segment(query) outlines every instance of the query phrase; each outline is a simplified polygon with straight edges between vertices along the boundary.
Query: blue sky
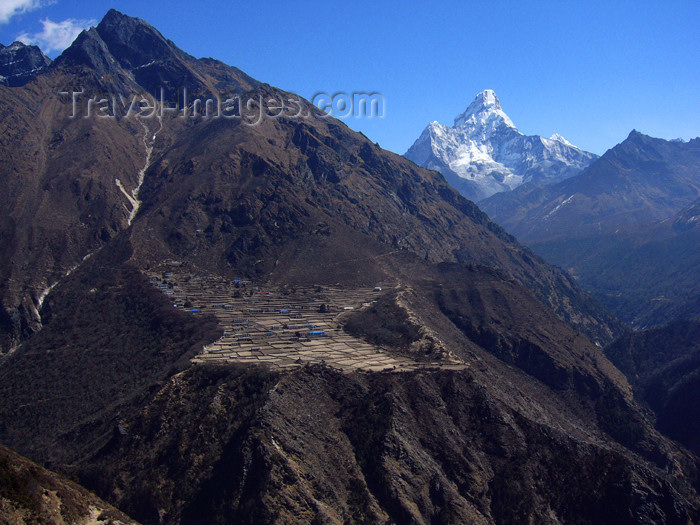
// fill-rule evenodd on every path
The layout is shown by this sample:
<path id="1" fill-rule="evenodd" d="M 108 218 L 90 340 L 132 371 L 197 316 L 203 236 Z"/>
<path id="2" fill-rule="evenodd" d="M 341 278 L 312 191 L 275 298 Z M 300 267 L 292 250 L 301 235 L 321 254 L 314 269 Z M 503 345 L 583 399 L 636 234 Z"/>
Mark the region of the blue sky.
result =
<path id="1" fill-rule="evenodd" d="M 392 151 L 403 153 L 433 119 L 448 125 L 482 89 L 494 89 L 507 113 L 522 132 L 547 136 L 557 132 L 579 147 L 599 154 L 623 140 L 632 129 L 663 138 L 692 138 L 700 135 L 700 0 L 577 2 L 550 1 L 394 2 L 332 2 L 220 1 L 193 3 L 178 0 L 145 2 L 141 1 L 0 0 L 0 42 L 6 45 L 21 35 L 24 39 L 38 41 L 54 58 L 78 28 L 100 19 L 110 7 L 148 21 L 184 50 L 198 57 L 211 56 L 238 67 L 258 79 L 310 98 L 318 92 L 381 92 L 386 103 L 384 119 L 346 118 L 346 123 Z"/>

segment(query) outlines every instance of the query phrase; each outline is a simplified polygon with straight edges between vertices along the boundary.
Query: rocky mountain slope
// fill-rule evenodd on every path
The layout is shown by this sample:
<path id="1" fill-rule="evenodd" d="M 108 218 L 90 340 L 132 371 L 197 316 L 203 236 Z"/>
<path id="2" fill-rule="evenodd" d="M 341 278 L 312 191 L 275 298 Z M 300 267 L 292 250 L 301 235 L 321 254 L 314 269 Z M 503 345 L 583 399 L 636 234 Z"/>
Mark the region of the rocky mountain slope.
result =
<path id="1" fill-rule="evenodd" d="M 514 520 L 604 522 L 613 518 L 631 524 L 646 520 L 679 523 L 695 522 L 698 505 L 693 487 L 697 459 L 660 437 L 631 399 L 625 380 L 589 341 L 555 317 L 528 292 L 495 270 L 451 264 L 435 265 L 405 254 L 390 264 L 405 283 L 399 305 L 469 366 L 465 370 L 342 374 L 323 366 L 276 373 L 262 367 L 187 367 L 182 359 L 214 337 L 189 314 L 173 309 L 162 292 L 143 293 L 148 285 L 130 265 L 127 245 L 119 255 L 110 245 L 61 283 L 47 299 L 51 314 L 44 329 L 0 366 L 2 395 L 0 438 L 63 471 L 143 523 L 335 523 L 431 522 L 440 519 L 450 522 L 506 523 Z M 370 336 L 372 322 L 362 323 Z M 130 313 L 141 322 L 127 322 Z"/>
<path id="2" fill-rule="evenodd" d="M 0 99 L 9 115 L 3 148 L 7 204 L 3 204 L 3 263 L 4 303 L 10 328 L 25 308 L 41 321 L 14 338 L 15 349 L 0 360 L 0 441 L 72 477 L 143 524 L 228 523 L 384 523 L 641 522 L 693 523 L 699 521 L 698 458 L 658 432 L 634 399 L 629 383 L 586 334 L 604 343 L 620 328 L 567 278 L 514 240 L 439 175 L 385 151 L 299 99 L 284 115 L 240 114 L 227 118 L 69 118 L 71 99 L 54 97 L 59 85 L 84 85 L 84 95 L 132 89 L 142 98 L 158 81 L 174 88 L 182 77 L 192 93 L 211 88 L 236 94 L 267 112 L 269 101 L 292 100 L 294 95 L 252 80 L 224 64 L 188 57 L 145 22 L 110 11 L 97 28 L 84 33 L 46 72 L 22 88 L 5 88 Z M 214 317 L 173 307 L 172 299 L 151 285 L 145 271 L 166 273 L 170 264 L 189 274 L 250 281 L 262 295 L 269 286 L 333 286 L 339 290 L 382 284 L 379 306 L 336 317 L 359 337 L 399 354 L 409 353 L 416 328 L 461 367 L 401 371 L 341 373 L 324 365 L 277 370 L 261 365 L 194 366 L 189 359 L 222 335 Z M 147 76 L 136 75 L 144 60 L 157 62 Z M 11 145 L 28 145 L 24 156 L 14 155 Z"/>
<path id="3" fill-rule="evenodd" d="M 61 525 L 138 525 L 137 523 L 83 488 L 68 480 L 43 468 L 35 463 L 20 456 L 5 447 L 0 446 L 0 521 L 6 525 L 44 524 Z"/>
<path id="4" fill-rule="evenodd" d="M 194 59 L 178 49 L 147 23 L 110 11 L 98 26 L 82 33 L 58 59 L 34 81 L 20 89 L 0 87 L 0 188 L 5 198 L 0 210 L 0 240 L 4 248 L 0 254 L 0 346 L 5 352 L 17 345 L 19 340 L 41 326 L 40 306 L 51 287 L 119 232 L 128 227 L 136 210 L 135 197 L 150 159 L 149 151 L 168 135 L 188 122 L 172 114 L 171 126 L 161 133 L 161 119 L 135 117 L 142 102 L 152 104 L 157 100 L 148 94 L 157 85 L 164 85 L 164 99 L 177 98 L 177 89 L 168 89 L 170 83 L 185 79 L 191 95 L 205 90 L 213 96 L 229 96 L 246 91 L 258 83 L 238 70 L 211 59 Z M 113 93 L 117 100 L 107 113 L 115 118 L 86 119 L 90 96 L 103 98 L 105 93 Z M 119 56 L 124 55 L 139 63 L 139 68 L 126 69 L 112 52 L 102 34 Z M 140 66 L 149 62 L 161 64 L 162 68 L 151 69 Z M 131 110 L 131 118 L 123 118 Z"/>
<path id="5" fill-rule="evenodd" d="M 154 28 L 144 20 L 124 16 L 112 8 L 96 27 L 82 32 L 73 44 L 56 59 L 56 69 L 73 73 L 87 70 L 107 92 L 125 96 L 139 94 L 139 87 L 157 99 L 168 102 L 179 101 L 181 108 L 183 103 L 181 89 L 186 87 L 192 97 L 199 95 L 226 97 L 246 90 L 260 83 L 238 69 L 211 58 L 197 59 L 179 49 L 173 42 L 165 38 Z"/>
<path id="6" fill-rule="evenodd" d="M 502 109 L 496 94 L 491 90 L 485 90 L 479 94 L 463 113 L 457 116 L 451 128 L 436 122 L 431 123 L 404 155 L 424 168 L 439 170 L 452 186 L 469 199 L 480 200 L 499 192 L 507 192 L 527 182 L 539 184 L 558 182 L 574 175 L 590 164 L 597 156 L 580 150 L 556 134 L 548 139 L 538 136 L 526 136 L 521 133 Z"/>
<path id="7" fill-rule="evenodd" d="M 347 376 L 315 367 L 280 376 L 220 369 L 194 369 L 174 378 L 141 415 L 96 458 L 96 471 L 107 470 L 99 490 L 149 523 L 215 523 L 511 523 L 516 521 L 601 523 L 611 521 L 630 524 L 644 522 L 687 523 L 694 520 L 673 485 L 659 480 L 657 473 L 631 461 L 620 448 L 599 446 L 584 438 L 572 438 L 573 426 L 553 427 L 510 408 L 470 374 L 432 372 L 404 377 L 393 374 Z"/>
<path id="8" fill-rule="evenodd" d="M 283 237 L 296 247 L 298 233 L 334 221 L 339 229 L 359 230 L 395 249 L 407 249 L 431 260 L 456 260 L 500 267 L 511 273 L 557 312 L 602 342 L 610 341 L 616 322 L 598 310 L 565 275 L 547 266 L 517 244 L 468 201 L 460 198 L 438 177 L 417 169 L 400 157 L 383 152 L 336 121 L 294 117 L 301 107 L 308 114 L 316 110 L 308 103 L 290 104 L 290 117 L 265 118 L 259 125 L 249 125 L 248 114 L 235 118 L 182 118 L 182 113 L 166 112 L 163 118 L 70 118 L 76 111 L 84 116 L 91 94 L 110 92 L 138 101 L 157 85 L 167 86 L 166 96 L 178 100 L 177 79 L 184 81 L 191 98 L 205 90 L 212 97 L 242 96 L 258 104 L 266 97 L 299 100 L 294 95 L 262 85 L 240 71 L 210 59 L 194 59 L 175 47 L 147 23 L 111 11 L 98 26 L 82 33 L 46 72 L 22 91 L 9 89 L 0 102 L 7 132 L 2 135 L 2 189 L 9 198 L 3 209 L 0 235 L 7 250 L 0 255 L 3 349 L 12 348 L 22 337 L 41 326 L 40 305 L 49 289 L 84 259 L 130 225 L 137 209 L 135 193 L 148 209 L 157 200 L 164 209 L 148 217 L 170 229 L 173 221 L 181 225 L 178 243 L 169 231 L 161 232 L 167 238 L 142 238 L 139 244 L 162 254 L 183 255 L 182 247 L 202 244 L 197 262 L 221 271 L 269 272 L 284 248 L 278 239 Z M 75 110 L 72 93 L 55 97 L 67 85 L 81 85 Z M 232 185 L 232 175 L 240 169 L 246 178 Z M 250 268 L 250 261 L 267 260 L 266 268 Z M 204 205 L 207 214 L 183 212 Z M 280 202 L 284 209 L 279 221 L 274 217 Z M 123 117 L 129 108 L 109 108 Z M 337 253 L 327 250 L 318 257 L 334 258 Z M 268 205 L 260 220 L 251 220 Z M 378 190 L 382 202 L 371 202 Z M 343 242 L 337 249 L 355 249 Z M 200 238 L 197 230 L 209 233 Z"/>
<path id="9" fill-rule="evenodd" d="M 34 78 L 47 68 L 50 64 L 51 60 L 43 54 L 41 50 L 36 46 L 32 45 L 26 45 L 21 42 L 15 42 L 8 46 L 0 45 L 0 85 L 11 86 L 20 86 L 25 84 Z"/>
<path id="10" fill-rule="evenodd" d="M 438 175 L 416 168 L 401 157 L 387 153 L 335 121 L 285 119 L 266 119 L 256 126 L 216 121 L 188 129 L 152 167 L 142 189 L 144 220 L 134 224 L 137 258 L 143 256 L 144 263 L 158 253 L 158 258 L 193 258 L 200 266 L 221 273 L 243 272 L 247 274 L 308 283 L 344 281 L 371 284 L 384 275 L 379 264 L 359 272 L 353 262 L 364 257 L 371 259 L 379 253 L 407 251 L 429 261 L 457 261 L 501 268 L 517 279 L 563 317 L 602 341 L 618 328 L 615 321 L 600 311 L 564 274 L 545 265 L 494 224 L 472 203 L 458 196 Z M 264 87 L 254 91 L 252 96 L 285 98 L 291 95 Z M 177 225 L 179 237 L 171 236 L 172 225 Z"/>

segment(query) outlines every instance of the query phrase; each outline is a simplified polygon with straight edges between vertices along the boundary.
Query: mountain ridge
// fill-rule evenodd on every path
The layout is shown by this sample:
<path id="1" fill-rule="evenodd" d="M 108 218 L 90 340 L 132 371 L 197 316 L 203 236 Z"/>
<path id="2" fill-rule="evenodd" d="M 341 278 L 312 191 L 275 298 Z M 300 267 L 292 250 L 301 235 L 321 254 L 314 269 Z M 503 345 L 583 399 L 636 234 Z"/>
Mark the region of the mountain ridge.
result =
<path id="1" fill-rule="evenodd" d="M 104 84 L 109 89 L 125 90 L 123 94 L 133 92 L 138 85 L 153 97 L 169 102 L 178 100 L 179 89 L 186 84 L 193 95 L 218 94 L 224 92 L 229 95 L 243 92 L 260 83 L 237 68 L 212 59 L 198 59 L 184 52 L 152 26 L 140 18 L 128 17 L 112 8 L 97 26 L 83 31 L 69 47 L 54 61 L 53 66 L 65 68 L 88 66 L 97 74 L 95 79 L 98 83 L 102 76 L 109 75 L 109 81 Z"/>
<path id="2" fill-rule="evenodd" d="M 533 249 L 546 259 L 566 269 L 607 307 L 632 327 L 642 329 L 665 324 L 677 318 L 691 318 L 700 316 L 700 238 L 700 198 L 696 200 L 668 219 L 639 225 L 631 225 L 603 234 L 570 240 L 545 242 L 533 245 Z"/>
<path id="3" fill-rule="evenodd" d="M 0 445 L 0 517 L 5 525 L 23 525 L 27 523 L 50 524 L 69 523 L 73 525 L 138 525 L 138 524 L 82 487 L 60 475 L 54 473 Z"/>
<path id="4" fill-rule="evenodd" d="M 257 126 L 241 125 L 241 119 L 164 119 L 167 125 L 130 118 L 106 119 L 105 125 L 90 131 L 90 119 L 69 119 L 70 97 L 63 106 L 55 106 L 56 120 L 64 129 L 54 131 L 56 153 L 69 146 L 68 135 L 85 132 L 96 144 L 59 171 L 59 186 L 69 195 L 82 194 L 83 200 L 65 216 L 68 223 L 89 224 L 71 229 L 81 232 L 81 239 L 65 239 L 65 224 L 60 230 L 46 232 L 53 239 L 42 248 L 41 264 L 54 265 L 50 272 L 37 268 L 28 276 L 8 275 L 18 283 L 7 291 L 5 325 L 25 335 L 40 325 L 40 298 L 59 278 L 129 225 L 131 201 L 124 202 L 124 192 L 140 190 L 144 197 L 143 214 L 150 208 L 152 183 L 171 178 L 176 167 L 184 186 L 196 180 L 188 175 L 201 172 L 201 167 L 160 157 L 179 143 L 192 150 L 194 138 L 202 141 L 197 154 L 202 163 L 230 173 L 233 164 L 247 165 L 246 172 L 259 175 L 270 169 L 277 176 L 286 173 L 304 183 L 287 195 L 294 200 L 304 187 L 309 191 L 292 215 L 313 213 L 314 183 L 333 192 L 333 199 L 319 202 L 322 207 L 340 198 L 361 203 L 360 194 L 349 186 L 350 180 L 373 189 L 380 188 L 390 205 L 372 209 L 362 204 L 353 208 L 346 221 L 368 231 L 383 231 L 383 240 L 396 249 L 410 249 L 433 260 L 443 258 L 499 266 L 511 272 L 551 307 L 604 343 L 620 326 L 579 292 L 569 278 L 548 268 L 519 246 L 472 203 L 454 194 L 434 176 L 413 170 L 403 158 L 380 150 L 341 123 L 311 127 L 304 119 L 266 118 Z M 168 58 L 139 80 L 115 58 L 96 27 L 83 32 L 54 63 L 33 89 L 44 89 L 49 98 L 68 78 L 83 79 L 85 90 L 100 93 L 128 89 L 139 94 L 159 82 L 181 76 L 195 95 L 201 90 L 214 94 L 224 91 L 244 94 L 258 100 L 269 96 L 282 101 L 294 96 L 252 80 L 235 68 L 208 60 L 194 59 L 172 47 L 153 27 L 137 19 L 122 25 L 115 21 L 116 12 L 111 12 L 100 29 L 114 49 L 127 48 L 134 34 L 142 32 L 167 46 Z M 257 197 L 242 201 L 233 208 L 214 206 L 220 225 L 204 222 L 187 233 L 189 243 L 197 239 L 196 230 L 216 229 L 214 243 L 231 242 L 231 227 L 247 225 L 242 218 L 258 209 Z M 226 251 L 229 265 L 238 260 L 235 251 L 250 252 L 251 243 L 267 244 L 284 229 L 255 228 L 252 240 L 239 236 L 239 246 L 216 248 L 218 258 Z M 20 221 L 8 220 L 7 243 L 21 252 L 30 245 L 28 225 L 34 220 L 29 217 Z M 268 161 L 257 152 L 245 151 L 230 157 L 231 144 L 247 141 L 274 157 Z M 385 207 L 400 232 L 412 221 L 414 232 L 402 237 L 387 231 L 387 218 L 378 214 Z M 96 180 L 97 174 L 82 170 L 78 178 L 74 172 L 91 162 L 113 176 L 110 181 Z M 178 207 L 191 204 L 193 198 L 170 184 L 162 195 L 179 196 Z M 155 149 L 141 188 L 138 178 L 146 151 L 152 143 Z M 364 180 L 364 171 L 351 166 L 369 162 L 382 176 Z M 122 157 L 133 163 L 124 176 L 108 159 Z M 307 101 L 299 102 L 314 120 L 322 114 Z M 207 142 L 209 133 L 229 135 L 231 142 Z M 61 249 L 61 261 L 57 261 L 58 246 L 74 245 L 79 253 L 66 257 L 70 250 Z M 42 164 L 32 166 L 33 176 L 50 176 Z M 47 140 L 45 129 L 30 123 L 41 142 Z M 303 152 L 291 164 L 287 144 Z M 353 151 L 339 142 L 339 136 L 352 137 Z M 9 264 L 14 252 L 5 253 L 7 272 L 18 272 Z M 48 158 L 39 147 L 34 159 L 54 159 L 50 149 Z M 461 222 L 464 236 L 448 232 Z M 431 203 L 439 203 L 445 217 L 438 217 Z M 396 173 L 414 173 L 402 184 Z M 216 164 L 207 151 L 217 144 Z M 280 122 L 295 132 L 280 134 Z M 114 43 L 118 37 L 126 41 L 122 47 Z M 481 249 L 469 248 L 468 238 Z M 3 149 L 9 155 L 14 149 L 9 145 Z M 343 182 L 345 172 L 355 174 Z M 20 161 L 25 162 L 34 157 L 24 155 Z M 224 188 L 222 178 L 213 184 Z M 272 225 L 275 221 L 269 216 L 264 220 Z M 211 195 L 212 203 L 222 197 Z M 107 143 L 109 158 L 103 155 Z M 420 195 L 426 188 L 430 196 Z M 122 188 L 112 183 L 118 179 Z"/>
<path id="5" fill-rule="evenodd" d="M 612 148 L 585 170 L 575 176 L 555 184 L 543 185 L 524 185 L 510 193 L 495 195 L 479 203 L 490 216 L 521 240 L 529 243 L 549 241 L 574 231 L 578 237 L 594 232 L 609 231 L 631 224 L 640 224 L 668 218 L 700 196 L 700 161 L 700 137 L 686 142 L 668 141 L 651 137 L 633 130 L 623 142 Z"/>

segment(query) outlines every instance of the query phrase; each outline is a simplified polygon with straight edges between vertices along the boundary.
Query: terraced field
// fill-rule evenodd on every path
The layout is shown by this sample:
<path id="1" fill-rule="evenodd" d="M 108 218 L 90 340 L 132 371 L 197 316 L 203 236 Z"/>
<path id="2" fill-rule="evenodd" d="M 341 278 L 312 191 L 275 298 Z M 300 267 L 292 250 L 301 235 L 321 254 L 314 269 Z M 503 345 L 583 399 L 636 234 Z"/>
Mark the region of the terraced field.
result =
<path id="1" fill-rule="evenodd" d="M 240 280 L 230 282 L 217 277 L 167 271 L 163 273 L 150 273 L 151 283 L 172 298 L 174 307 L 183 309 L 193 315 L 214 314 L 224 331 L 223 337 L 214 343 L 203 348 L 201 353 L 193 359 L 195 363 L 219 363 L 262 364 L 284 369 L 316 363 L 322 363 L 343 371 L 404 371 L 422 368 L 464 368 L 459 364 L 433 363 L 419 362 L 353 337 L 342 329 L 339 317 L 351 311 L 369 306 L 382 292 L 381 287 L 352 289 L 318 286 L 314 287 L 282 288 L 256 286 L 252 283 Z"/>

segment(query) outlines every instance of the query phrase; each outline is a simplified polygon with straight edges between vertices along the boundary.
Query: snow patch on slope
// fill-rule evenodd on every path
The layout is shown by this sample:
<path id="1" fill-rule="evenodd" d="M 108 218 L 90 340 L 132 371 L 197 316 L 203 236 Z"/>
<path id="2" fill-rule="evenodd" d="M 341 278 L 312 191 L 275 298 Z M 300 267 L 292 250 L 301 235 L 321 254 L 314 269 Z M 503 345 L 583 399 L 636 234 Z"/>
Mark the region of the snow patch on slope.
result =
<path id="1" fill-rule="evenodd" d="M 131 205 L 131 209 L 125 206 L 129 214 L 126 224 L 131 225 L 140 207 L 141 203 L 138 196 L 145 177 L 146 172 L 150 166 L 152 153 L 157 135 L 159 134 L 163 127 L 162 117 L 158 115 L 159 127 L 152 135 L 150 129 L 143 120 L 139 120 L 144 130 L 144 135 L 143 140 L 145 148 L 145 161 L 143 166 L 139 171 L 137 175 L 137 186 L 130 192 L 128 192 L 119 178 L 115 178 L 115 183 L 120 190 L 125 196 Z"/>
<path id="2" fill-rule="evenodd" d="M 552 209 L 543 219 L 546 220 L 548 219 L 556 213 L 563 207 L 570 203 L 573 199 L 575 195 L 571 195 L 571 196 L 567 198 L 559 204 Z"/>

